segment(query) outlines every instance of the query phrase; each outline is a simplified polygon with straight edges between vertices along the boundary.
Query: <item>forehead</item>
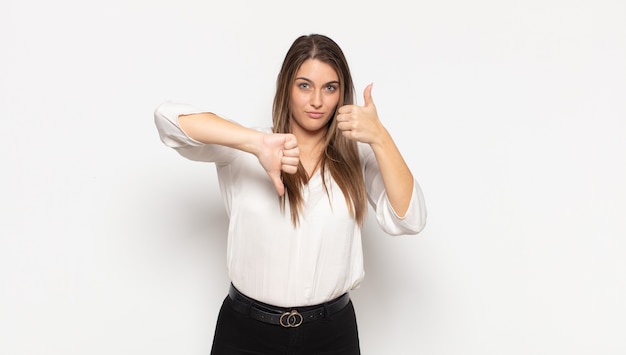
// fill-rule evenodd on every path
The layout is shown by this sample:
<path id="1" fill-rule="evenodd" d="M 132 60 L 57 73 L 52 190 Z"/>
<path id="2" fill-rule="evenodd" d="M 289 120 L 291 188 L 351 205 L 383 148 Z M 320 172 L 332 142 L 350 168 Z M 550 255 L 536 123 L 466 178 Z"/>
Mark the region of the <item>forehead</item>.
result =
<path id="1" fill-rule="evenodd" d="M 296 78 L 305 78 L 316 83 L 327 83 L 333 81 L 339 81 L 337 73 L 334 68 L 330 65 L 317 59 L 308 59 L 302 63 L 296 74 Z"/>

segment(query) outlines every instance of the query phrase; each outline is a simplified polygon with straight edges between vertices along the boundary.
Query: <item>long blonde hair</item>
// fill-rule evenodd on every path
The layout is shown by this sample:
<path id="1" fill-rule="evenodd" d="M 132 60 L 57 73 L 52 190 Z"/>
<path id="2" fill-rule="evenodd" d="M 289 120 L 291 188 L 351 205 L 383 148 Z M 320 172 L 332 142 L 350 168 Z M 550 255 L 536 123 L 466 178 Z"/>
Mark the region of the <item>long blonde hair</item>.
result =
<path id="1" fill-rule="evenodd" d="M 332 39 L 320 34 L 312 34 L 298 37 L 288 50 L 277 79 L 276 92 L 273 104 L 273 133 L 290 133 L 290 127 L 289 122 L 291 115 L 289 107 L 291 88 L 295 80 L 296 73 L 304 62 L 309 59 L 316 59 L 328 64 L 333 67 L 339 77 L 340 87 L 340 96 L 338 104 L 329 121 L 324 144 L 324 148 L 319 164 L 324 188 L 328 195 L 328 189 L 325 175 L 327 170 L 342 191 L 350 212 L 360 226 L 362 225 L 367 209 L 367 200 L 363 175 L 356 142 L 345 138 L 337 128 L 336 111 L 338 107 L 355 103 L 355 93 L 354 86 L 347 61 L 341 49 Z M 283 212 L 288 199 L 293 225 L 297 226 L 303 203 L 302 187 L 308 183 L 309 177 L 302 164 L 299 164 L 298 171 L 294 174 L 282 174 L 282 178 L 286 192 L 280 199 Z"/>

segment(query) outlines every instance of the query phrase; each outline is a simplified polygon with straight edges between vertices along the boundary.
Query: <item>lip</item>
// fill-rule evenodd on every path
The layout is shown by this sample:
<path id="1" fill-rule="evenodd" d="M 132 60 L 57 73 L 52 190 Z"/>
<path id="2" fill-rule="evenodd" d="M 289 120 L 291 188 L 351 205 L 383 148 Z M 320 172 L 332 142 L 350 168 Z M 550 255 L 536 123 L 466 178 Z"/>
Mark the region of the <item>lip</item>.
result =
<path id="1" fill-rule="evenodd" d="M 316 119 L 322 118 L 324 114 L 321 112 L 317 112 L 311 111 L 313 112 L 306 112 L 307 116 L 311 118 Z"/>

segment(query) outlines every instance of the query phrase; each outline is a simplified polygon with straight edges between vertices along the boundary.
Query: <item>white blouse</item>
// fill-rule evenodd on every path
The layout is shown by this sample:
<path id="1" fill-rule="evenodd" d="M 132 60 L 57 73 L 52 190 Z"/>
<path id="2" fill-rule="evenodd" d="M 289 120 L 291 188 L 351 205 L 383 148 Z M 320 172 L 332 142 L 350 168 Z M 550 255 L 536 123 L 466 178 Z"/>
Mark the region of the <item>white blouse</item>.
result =
<path id="1" fill-rule="evenodd" d="M 288 205 L 284 213 L 280 210 L 279 197 L 270 179 L 254 155 L 228 147 L 201 143 L 187 136 L 179 126 L 178 117 L 183 114 L 207 112 L 185 104 L 166 102 L 158 107 L 153 115 L 162 142 L 188 159 L 215 163 L 222 197 L 229 217 L 227 248 L 227 267 L 230 278 L 235 287 L 248 296 L 265 303 L 283 307 L 304 306 L 323 303 L 358 287 L 364 276 L 361 229 L 349 212 L 342 191 L 328 174 L 329 196 L 324 190 L 319 170 L 304 188 L 303 195 L 305 200 L 298 227 L 292 225 Z M 380 172 L 374 155 L 369 145 L 358 143 L 368 198 L 381 228 L 390 235 L 417 234 L 425 227 L 426 211 L 422 192 L 415 180 L 410 206 L 404 217 L 399 217 L 389 204 Z M 270 134 L 272 129 L 259 129 Z"/>

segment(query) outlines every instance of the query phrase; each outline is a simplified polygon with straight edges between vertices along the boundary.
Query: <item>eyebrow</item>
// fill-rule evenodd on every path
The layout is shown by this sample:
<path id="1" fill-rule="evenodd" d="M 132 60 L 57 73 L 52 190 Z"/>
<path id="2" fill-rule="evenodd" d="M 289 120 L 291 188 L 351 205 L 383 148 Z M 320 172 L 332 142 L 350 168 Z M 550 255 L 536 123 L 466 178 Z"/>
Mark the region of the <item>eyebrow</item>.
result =
<path id="1" fill-rule="evenodd" d="M 305 77 L 296 77 L 295 80 L 302 80 L 306 81 L 310 83 L 313 83 L 313 81 Z M 341 83 L 337 80 L 332 80 L 334 81 L 330 81 L 322 85 L 326 85 L 335 84 L 339 85 Z"/>

